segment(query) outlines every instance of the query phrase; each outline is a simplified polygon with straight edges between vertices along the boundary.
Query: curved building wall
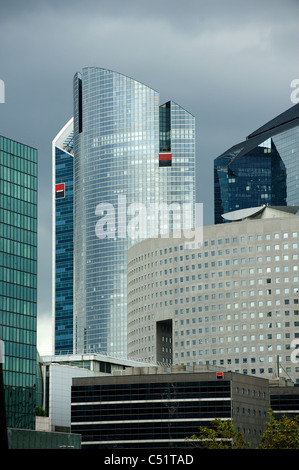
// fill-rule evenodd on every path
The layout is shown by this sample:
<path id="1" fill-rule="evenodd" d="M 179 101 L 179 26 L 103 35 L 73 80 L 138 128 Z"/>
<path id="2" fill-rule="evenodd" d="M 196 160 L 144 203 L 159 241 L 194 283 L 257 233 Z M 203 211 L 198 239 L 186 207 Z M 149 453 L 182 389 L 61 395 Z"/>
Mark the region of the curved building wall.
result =
<path id="1" fill-rule="evenodd" d="M 278 374 L 299 382 L 299 368 L 293 356 L 295 350 L 292 341 L 299 341 L 299 262 L 298 245 L 299 219 L 295 215 L 272 219 L 248 220 L 203 228 L 203 247 L 195 250 L 185 248 L 179 239 L 152 239 L 140 242 L 130 249 L 128 255 L 128 358 L 189 365 L 208 363 L 242 373 L 262 376 L 268 378 Z"/>
<path id="2" fill-rule="evenodd" d="M 165 128 L 169 132 L 172 126 L 176 129 L 175 139 L 172 147 L 171 134 L 167 135 L 169 147 L 167 152 L 172 152 L 172 162 L 166 154 L 160 166 L 160 135 L 159 128 L 160 118 L 159 95 L 156 91 L 131 78 L 109 70 L 90 67 L 85 69 L 74 77 L 74 351 L 78 353 L 91 351 L 124 356 L 127 352 L 127 250 L 135 241 L 127 234 L 128 224 L 126 210 L 133 204 L 141 204 L 145 207 L 152 203 L 168 202 L 194 202 L 194 118 L 176 104 L 169 103 Z M 111 217 L 106 225 L 100 225 L 109 212 Z M 147 237 L 147 232 L 140 237 Z"/>

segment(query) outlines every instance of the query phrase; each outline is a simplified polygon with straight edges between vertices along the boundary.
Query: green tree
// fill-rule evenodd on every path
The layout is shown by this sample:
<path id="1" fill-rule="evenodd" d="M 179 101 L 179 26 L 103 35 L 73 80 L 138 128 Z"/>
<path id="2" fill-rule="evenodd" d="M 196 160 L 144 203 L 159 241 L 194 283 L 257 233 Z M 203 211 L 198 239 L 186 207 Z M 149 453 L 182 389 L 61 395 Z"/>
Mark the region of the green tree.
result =
<path id="1" fill-rule="evenodd" d="M 299 449 L 299 415 L 295 416 L 294 418 L 290 418 L 284 415 L 281 418 L 277 419 L 273 416 L 272 410 L 269 410 L 270 421 L 265 423 L 265 430 L 261 437 L 261 443 L 258 449 Z"/>
<path id="2" fill-rule="evenodd" d="M 213 427 L 200 427 L 198 436 L 194 435 L 186 439 L 191 442 L 194 447 L 206 448 L 211 449 L 244 449 L 249 447 L 250 443 L 245 441 L 244 437 L 240 432 L 236 431 L 234 425 L 230 420 L 222 420 L 218 418 L 210 422 Z"/>
<path id="3" fill-rule="evenodd" d="M 37 406 L 36 409 L 36 416 L 47 416 L 47 412 L 41 407 Z"/>

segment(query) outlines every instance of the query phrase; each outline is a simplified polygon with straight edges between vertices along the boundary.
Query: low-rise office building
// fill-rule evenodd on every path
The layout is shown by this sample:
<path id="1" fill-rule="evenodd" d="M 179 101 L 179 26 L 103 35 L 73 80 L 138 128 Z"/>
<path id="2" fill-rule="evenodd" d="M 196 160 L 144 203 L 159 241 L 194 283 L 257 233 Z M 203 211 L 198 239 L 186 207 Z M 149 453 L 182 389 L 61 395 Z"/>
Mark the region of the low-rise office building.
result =
<path id="1" fill-rule="evenodd" d="M 47 356 L 40 357 L 41 381 L 40 389 L 41 399 L 41 407 L 46 411 L 47 417 L 41 418 L 37 417 L 37 424 L 36 429 L 40 431 L 44 430 L 52 432 L 70 432 L 71 422 L 71 391 L 72 379 L 75 377 L 87 377 L 112 375 L 115 371 L 120 371 L 128 367 L 132 367 L 143 364 L 137 361 L 94 354 L 65 355 Z"/>
<path id="2" fill-rule="evenodd" d="M 281 418 L 282 416 L 286 416 L 292 419 L 299 415 L 299 387 L 294 385 L 291 381 L 280 380 L 278 377 L 275 381 L 270 381 L 270 408 L 272 409 L 274 417 L 277 419 Z"/>
<path id="3" fill-rule="evenodd" d="M 217 370 L 207 366 L 174 366 L 167 368 L 159 367 L 149 367 L 131 368 L 113 375 L 104 377 L 96 377 L 74 378 L 72 383 L 71 424 L 71 431 L 82 436 L 81 449 L 148 449 L 189 448 L 193 446 L 186 438 L 198 433 L 201 426 L 210 426 L 213 419 L 231 420 L 237 430 L 241 432 L 252 447 L 257 447 L 265 422 L 268 418 L 269 400 L 269 392 L 268 381 L 261 378 Z"/>
<path id="4" fill-rule="evenodd" d="M 183 239 L 174 237 L 148 239 L 134 245 L 128 252 L 128 358 L 167 364 L 183 365 L 209 364 L 244 374 L 258 376 L 270 379 L 276 376 L 285 376 L 295 383 L 299 382 L 298 360 L 293 355 L 299 336 L 299 257 L 298 246 L 299 218 L 295 214 L 298 208 L 281 207 L 277 208 L 263 206 L 232 213 L 226 215 L 230 223 L 203 227 L 203 241 L 201 247 L 186 249 Z"/>

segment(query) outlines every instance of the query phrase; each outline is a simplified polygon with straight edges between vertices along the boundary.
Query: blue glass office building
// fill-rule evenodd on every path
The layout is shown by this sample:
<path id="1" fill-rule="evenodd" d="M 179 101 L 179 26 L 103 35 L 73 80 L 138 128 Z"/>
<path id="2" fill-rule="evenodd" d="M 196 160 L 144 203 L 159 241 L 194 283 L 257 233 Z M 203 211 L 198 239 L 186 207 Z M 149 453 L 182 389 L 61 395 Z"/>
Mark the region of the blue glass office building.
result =
<path id="1" fill-rule="evenodd" d="M 215 223 L 223 223 L 222 214 L 232 211 L 266 204 L 274 206 L 299 206 L 299 103 L 272 120 L 249 135 L 245 141 L 235 145 L 214 160 L 214 211 Z"/>
<path id="2" fill-rule="evenodd" d="M 74 352 L 98 351 L 104 354 L 126 356 L 127 348 L 127 249 L 135 240 L 128 235 L 131 217 L 126 218 L 135 203 L 147 208 L 154 203 L 188 203 L 193 205 L 195 200 L 195 121 L 192 115 L 172 100 L 160 106 L 158 92 L 135 80 L 119 73 L 100 68 L 88 67 L 74 76 L 74 127 L 73 146 L 74 164 L 73 170 L 74 186 L 74 235 L 73 268 L 74 282 L 73 326 L 74 338 Z M 109 212 L 110 217 L 105 227 L 100 225 Z M 152 223 L 146 213 L 147 227 Z M 109 207 L 114 209 L 112 216 Z"/>
<path id="3" fill-rule="evenodd" d="M 52 148 L 53 182 L 53 209 L 52 211 L 53 223 L 52 227 L 53 231 L 52 241 L 53 241 L 52 253 L 53 273 L 53 298 L 52 307 L 55 320 L 54 331 L 54 350 L 55 354 L 71 354 L 73 351 L 73 119 L 70 120 L 53 139 Z"/>
<path id="4" fill-rule="evenodd" d="M 4 342 L 5 357 L 3 368 L 7 426 L 12 428 L 35 429 L 36 387 L 36 332 L 37 310 L 37 150 L 18 142 L 0 136 L 0 339 Z"/>

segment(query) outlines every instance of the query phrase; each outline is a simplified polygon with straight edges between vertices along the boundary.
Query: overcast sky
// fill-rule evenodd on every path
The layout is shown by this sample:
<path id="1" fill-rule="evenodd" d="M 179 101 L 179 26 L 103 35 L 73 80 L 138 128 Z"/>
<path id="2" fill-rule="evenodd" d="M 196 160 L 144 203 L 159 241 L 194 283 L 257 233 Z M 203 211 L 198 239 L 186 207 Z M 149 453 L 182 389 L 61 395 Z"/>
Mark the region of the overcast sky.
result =
<path id="1" fill-rule="evenodd" d="M 142 82 L 160 92 L 161 104 L 170 98 L 195 115 L 197 136 L 198 202 L 204 203 L 204 224 L 213 224 L 213 160 L 231 146 L 245 139 L 248 134 L 293 105 L 290 98 L 292 80 L 299 78 L 299 4 L 298 0 L 113 0 L 0 0 L 0 78 L 5 84 L 5 103 L 0 103 L 0 134 L 37 148 L 39 153 L 39 233 L 38 348 L 41 353 L 50 352 L 52 348 L 51 304 L 51 141 L 72 115 L 72 76 L 86 66 L 98 66 L 122 73 Z"/>

